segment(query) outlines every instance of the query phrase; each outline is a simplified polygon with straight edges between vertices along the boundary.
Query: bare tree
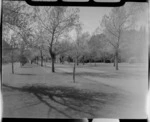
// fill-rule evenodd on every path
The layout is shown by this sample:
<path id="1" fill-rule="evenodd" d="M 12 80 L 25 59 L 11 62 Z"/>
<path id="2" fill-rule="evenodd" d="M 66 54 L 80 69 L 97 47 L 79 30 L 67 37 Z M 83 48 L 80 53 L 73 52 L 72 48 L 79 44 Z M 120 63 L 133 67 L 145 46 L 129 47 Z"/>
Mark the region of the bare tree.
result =
<path id="1" fill-rule="evenodd" d="M 75 28 L 76 34 L 75 46 L 76 50 L 76 61 L 75 59 L 77 66 L 79 63 L 79 58 L 81 54 L 82 50 L 81 51 L 82 46 L 83 42 L 82 44 L 83 41 L 81 37 L 82 37 L 82 25 L 80 22 L 78 25 L 77 24 Z"/>
<path id="2" fill-rule="evenodd" d="M 72 48 L 73 46 L 72 51 L 72 56 L 74 64 L 73 65 L 73 81 L 75 84 L 75 77 L 76 71 L 76 67 L 78 60 L 77 62 L 78 58 L 78 54 L 79 56 L 78 49 L 76 42 L 74 42 Z"/>
<path id="3" fill-rule="evenodd" d="M 81 37 L 82 33 L 81 35 L 82 31 L 82 27 L 80 22 L 79 24 L 77 24 L 75 28 L 76 34 L 76 38 L 73 43 L 72 55 L 74 63 L 73 68 L 73 80 L 75 84 L 75 78 L 76 68 L 76 64 L 77 66 L 79 62 L 78 61 L 80 55 L 81 49 L 80 50 L 81 46 L 80 48 L 81 44 Z"/>
<path id="4" fill-rule="evenodd" d="M 108 15 L 104 15 L 102 22 L 102 26 L 104 27 L 105 34 L 106 34 L 108 38 L 107 41 L 113 46 L 114 50 L 114 58 L 116 70 L 118 70 L 118 55 L 120 46 L 122 43 L 122 35 L 124 31 L 133 27 L 135 20 L 135 16 L 134 16 L 137 11 L 135 11 L 139 9 L 139 6 L 136 5 L 137 9 L 131 9 L 133 6 L 125 5 L 125 6 L 113 8 L 112 9 L 111 13 Z M 128 9 L 126 8 L 131 8 L 130 9 L 130 10 Z"/>
<path id="5" fill-rule="evenodd" d="M 64 34 L 65 33 L 69 31 L 76 23 L 78 19 L 78 9 L 69 9 L 66 7 L 45 7 L 41 9 L 41 11 L 42 14 L 38 14 L 41 13 L 36 11 L 39 11 L 40 9 L 41 8 L 35 8 L 36 12 L 36 19 L 37 18 L 39 23 L 42 25 L 45 30 L 47 30 L 47 34 L 48 38 L 46 39 L 48 43 L 49 52 L 51 57 L 52 63 L 52 72 L 55 72 L 55 68 L 54 66 L 56 55 L 56 50 L 57 50 L 54 45 L 59 41 Z M 45 16 L 42 16 L 43 15 Z"/>

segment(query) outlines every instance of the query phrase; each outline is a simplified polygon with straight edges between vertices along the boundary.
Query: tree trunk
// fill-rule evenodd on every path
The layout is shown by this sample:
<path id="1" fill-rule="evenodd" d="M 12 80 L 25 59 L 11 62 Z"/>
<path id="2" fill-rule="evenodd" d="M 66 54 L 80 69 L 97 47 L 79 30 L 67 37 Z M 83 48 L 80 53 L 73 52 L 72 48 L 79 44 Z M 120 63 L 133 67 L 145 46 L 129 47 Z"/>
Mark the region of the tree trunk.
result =
<path id="1" fill-rule="evenodd" d="M 78 58 L 77 56 L 77 62 L 76 60 L 77 66 L 79 65 Z"/>
<path id="2" fill-rule="evenodd" d="M 40 50 L 41 56 L 41 66 L 43 66 L 43 57 L 42 50 Z"/>
<path id="3" fill-rule="evenodd" d="M 113 60 L 114 64 L 113 66 L 115 67 L 115 62 L 116 64 L 115 59 L 116 61 L 116 55 L 114 55 L 114 62 Z"/>
<path id="4" fill-rule="evenodd" d="M 49 49 L 49 52 L 51 56 L 52 66 L 52 72 L 55 72 L 55 65 L 54 67 L 55 61 L 55 56 L 54 52 L 51 51 L 53 50 Z"/>
<path id="5" fill-rule="evenodd" d="M 24 56 L 25 48 L 25 46 L 22 42 L 21 46 L 21 50 L 20 55 L 21 57 Z M 21 66 L 23 66 L 23 63 L 21 61 Z"/>
<path id="6" fill-rule="evenodd" d="M 53 56 L 52 61 L 52 72 L 55 72 L 55 67 L 54 66 L 55 60 Z"/>
<path id="7" fill-rule="evenodd" d="M 73 74 L 73 81 L 75 84 L 75 72 L 76 66 L 76 62 L 74 61 Z"/>
<path id="8" fill-rule="evenodd" d="M 115 58 L 116 56 L 115 61 L 116 70 L 118 70 L 118 51 L 116 51 L 116 55 Z"/>
<path id="9" fill-rule="evenodd" d="M 12 53 L 11 57 L 12 67 L 12 74 L 14 74 L 14 57 L 13 54 L 14 56 L 13 52 L 14 54 L 13 49 L 12 47 Z"/>

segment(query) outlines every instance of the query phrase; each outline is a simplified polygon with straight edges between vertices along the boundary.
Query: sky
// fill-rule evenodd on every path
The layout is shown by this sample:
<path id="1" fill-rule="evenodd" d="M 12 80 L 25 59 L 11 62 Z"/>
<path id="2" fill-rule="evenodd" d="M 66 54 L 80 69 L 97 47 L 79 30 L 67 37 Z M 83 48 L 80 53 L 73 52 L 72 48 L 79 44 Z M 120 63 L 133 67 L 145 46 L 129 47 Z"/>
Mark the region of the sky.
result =
<path id="1" fill-rule="evenodd" d="M 97 27 L 100 27 L 100 24 L 102 19 L 105 14 L 109 14 L 110 10 L 111 12 L 112 7 L 78 7 L 80 10 L 79 14 L 80 18 L 80 20 L 83 24 L 83 32 L 89 31 L 88 32 L 91 34 L 95 31 Z M 145 14 L 144 16 L 143 14 L 141 18 L 141 14 L 138 18 L 138 27 L 143 26 L 143 25 L 146 26 L 147 21 L 146 17 L 145 19 L 147 13 L 145 11 L 144 15 Z M 71 32 L 71 35 L 74 35 L 72 36 L 75 40 L 75 34 L 76 36 L 75 32 Z"/>
<path id="2" fill-rule="evenodd" d="M 101 23 L 102 18 L 104 15 L 109 13 L 111 9 L 110 7 L 82 7 L 78 8 L 80 9 L 80 14 L 79 12 L 80 20 L 84 25 L 83 27 L 83 31 L 89 31 L 91 33 L 98 27 L 100 26 L 100 21 Z"/>
<path id="3" fill-rule="evenodd" d="M 106 14 L 109 14 L 110 10 L 111 12 L 112 7 L 79 7 L 80 11 L 79 15 L 80 17 L 80 21 L 84 24 L 83 29 L 85 31 L 89 31 L 91 33 L 98 27 L 99 27 L 103 16 Z M 148 19 L 147 12 L 144 12 L 142 16 L 140 14 L 138 18 L 137 17 L 138 21 L 138 25 L 140 26 L 142 25 L 146 26 L 147 20 Z"/>
<path id="4" fill-rule="evenodd" d="M 83 32 L 89 32 L 91 34 L 95 31 L 97 27 L 100 27 L 100 24 L 102 19 L 105 14 L 109 14 L 110 10 L 111 12 L 111 7 L 78 7 L 80 10 L 79 14 L 80 18 L 79 19 L 80 21 L 83 25 Z M 71 31 L 70 34 L 73 39 L 73 41 L 76 37 L 76 33 L 73 29 L 72 33 Z"/>

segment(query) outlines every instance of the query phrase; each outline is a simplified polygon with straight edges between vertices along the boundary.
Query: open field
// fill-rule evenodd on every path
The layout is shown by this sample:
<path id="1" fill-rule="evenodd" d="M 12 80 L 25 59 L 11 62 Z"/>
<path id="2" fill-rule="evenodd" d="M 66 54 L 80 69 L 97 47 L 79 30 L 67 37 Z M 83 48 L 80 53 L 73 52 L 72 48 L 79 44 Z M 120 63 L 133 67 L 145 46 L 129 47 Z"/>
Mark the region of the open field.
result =
<path id="1" fill-rule="evenodd" d="M 26 64 L 22 69 L 17 62 L 15 65 L 15 74 L 11 74 L 11 66 L 10 64 L 2 66 L 2 72 L 3 94 L 3 117 L 41 117 L 48 118 L 46 117 L 55 118 L 86 118 L 84 117 L 92 118 L 96 117 L 107 118 L 146 118 L 145 108 L 146 102 L 146 96 L 148 89 L 148 68 L 146 65 L 138 64 L 119 64 L 119 70 L 117 71 L 114 69 L 113 64 L 97 64 L 95 67 L 94 64 L 78 65 L 76 71 L 76 83 L 73 83 L 72 76 L 73 64 L 56 64 L 56 73 L 51 73 L 51 65 L 50 63 L 43 67 L 41 67 L 35 64 Z"/>

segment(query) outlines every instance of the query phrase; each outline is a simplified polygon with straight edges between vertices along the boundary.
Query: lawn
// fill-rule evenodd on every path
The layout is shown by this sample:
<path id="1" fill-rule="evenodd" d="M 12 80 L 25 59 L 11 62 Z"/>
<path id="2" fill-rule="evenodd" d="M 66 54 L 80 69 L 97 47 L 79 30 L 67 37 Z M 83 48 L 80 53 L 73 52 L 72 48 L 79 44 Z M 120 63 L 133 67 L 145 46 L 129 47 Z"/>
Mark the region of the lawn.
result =
<path id="1" fill-rule="evenodd" d="M 73 64 L 56 64 L 56 73 L 51 73 L 51 65 L 50 63 L 43 67 L 35 64 L 26 64 L 22 69 L 17 62 L 15 65 L 15 74 L 11 74 L 11 65 L 9 64 L 2 67 L 3 71 L 2 75 L 3 91 L 3 117 L 41 117 L 48 118 L 46 117 L 55 118 L 82 118 L 86 117 L 91 118 L 95 117 L 112 118 L 146 118 L 145 109 L 145 100 L 146 94 L 148 90 L 148 81 L 147 66 L 140 64 L 119 64 L 119 71 L 116 71 L 113 66 L 113 64 L 104 64 L 100 63 L 95 66 L 92 64 L 78 65 L 76 71 L 76 83 L 73 83 L 72 76 Z"/>

